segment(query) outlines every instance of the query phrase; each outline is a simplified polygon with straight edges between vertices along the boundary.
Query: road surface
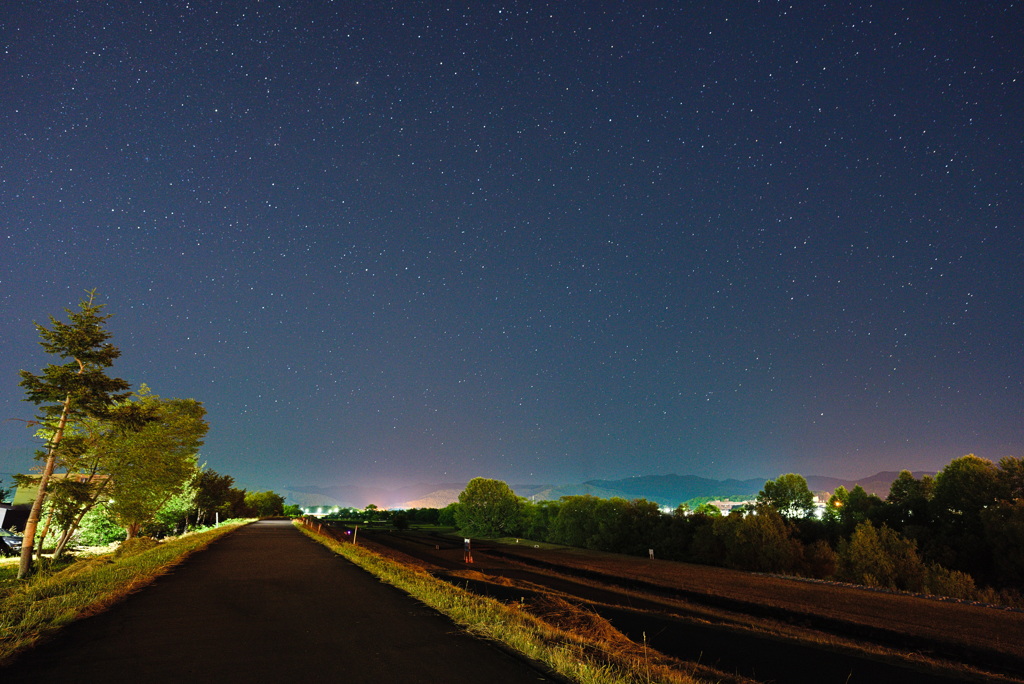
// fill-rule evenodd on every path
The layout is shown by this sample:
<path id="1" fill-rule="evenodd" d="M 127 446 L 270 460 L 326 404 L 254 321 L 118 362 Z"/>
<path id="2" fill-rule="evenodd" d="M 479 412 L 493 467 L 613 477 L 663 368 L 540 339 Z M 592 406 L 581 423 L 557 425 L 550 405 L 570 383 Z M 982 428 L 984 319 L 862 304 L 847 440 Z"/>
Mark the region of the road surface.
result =
<path id="1" fill-rule="evenodd" d="M 261 521 L 224 536 L 152 584 L 106 612 L 70 625 L 51 641 L 32 650 L 0 672 L 2 681 L 139 683 L 172 682 L 191 684 L 202 682 L 360 682 L 390 684 L 456 684 L 460 683 L 521 684 L 560 681 L 549 673 L 457 628 L 450 620 L 372 576 L 305 536 L 288 521 Z"/>

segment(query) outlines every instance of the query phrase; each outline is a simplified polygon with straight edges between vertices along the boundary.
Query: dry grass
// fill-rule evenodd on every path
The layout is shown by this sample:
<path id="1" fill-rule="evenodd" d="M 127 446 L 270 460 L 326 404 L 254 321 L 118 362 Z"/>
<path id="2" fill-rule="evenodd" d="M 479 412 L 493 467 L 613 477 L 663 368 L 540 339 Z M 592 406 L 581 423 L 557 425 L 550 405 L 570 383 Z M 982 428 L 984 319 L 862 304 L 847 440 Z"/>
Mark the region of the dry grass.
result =
<path id="1" fill-rule="evenodd" d="M 1014 636 L 1024 628 L 1024 614 L 840 585 L 832 585 L 723 569 L 553 546 L 539 549 L 527 540 L 508 540 L 501 546 L 502 556 L 482 554 L 473 570 L 450 570 L 453 551 L 437 551 L 438 565 L 431 565 L 421 546 L 388 536 L 373 540 L 383 549 L 402 548 L 412 553 L 421 552 L 418 563 L 446 576 L 493 584 L 497 594 L 509 596 L 508 586 L 558 597 L 600 613 L 616 606 L 650 614 L 656 623 L 659 615 L 670 615 L 675 623 L 712 626 L 723 641 L 729 633 L 814 649 L 844 657 L 886 662 L 913 672 L 924 671 L 969 681 L 1021 681 L 1011 676 L 993 674 L 992 670 L 1017 671 L 1001 654 L 1011 657 L 1023 647 Z M 704 678 L 729 679 L 720 673 L 695 663 L 687 671 Z M 908 649 L 900 632 L 937 648 Z M 828 619 L 848 625 L 849 630 L 831 628 Z M 858 623 L 877 631 L 867 638 Z M 576 569 L 599 573 L 590 577 L 579 576 Z M 542 561 L 543 566 L 522 562 L 526 557 Z M 648 635 L 631 634 L 642 645 Z M 729 608 L 718 597 L 736 600 Z M 795 620 L 779 619 L 779 615 L 795 615 Z M 691 595 L 672 595 L 680 590 Z M 699 597 L 711 598 L 706 605 Z"/>
<path id="2" fill-rule="evenodd" d="M 336 541 L 300 526 L 306 534 L 388 583 L 400 588 L 427 605 L 445 614 L 472 633 L 499 642 L 531 659 L 541 662 L 559 674 L 581 684 L 698 684 L 702 681 L 674 667 L 675 663 L 629 640 L 599 616 L 583 609 L 576 610 L 568 603 L 555 600 L 546 606 L 507 605 L 493 599 L 477 595 L 434 577 L 420 568 L 407 565 L 364 548 Z M 533 614 L 536 609 L 543 617 Z"/>
<path id="3" fill-rule="evenodd" d="M 1024 630 L 1024 614 L 965 603 L 951 603 L 900 593 L 873 591 L 850 585 L 836 585 L 664 561 L 652 562 L 646 559 L 560 547 L 543 552 L 515 549 L 515 555 L 534 557 L 564 570 L 569 568 L 600 573 L 603 577 L 640 581 L 672 591 L 680 589 L 800 612 L 930 640 L 955 654 L 977 649 L 979 653 L 991 652 L 1019 657 L 1023 649 L 1021 640 L 1006 636 Z M 794 623 L 721 608 L 706 607 L 645 589 L 614 586 L 615 593 L 635 597 L 640 602 L 654 600 L 682 620 L 714 624 L 743 633 L 757 633 L 783 641 L 820 646 L 837 653 L 901 664 L 909 668 L 972 681 L 1022 681 L 1014 676 L 996 674 L 979 659 L 974 665 L 961 661 L 959 656 L 941 655 L 931 651 L 912 651 L 823 631 L 798 621 Z M 562 578 L 598 589 L 609 589 L 608 582 L 531 567 L 531 572 Z"/>

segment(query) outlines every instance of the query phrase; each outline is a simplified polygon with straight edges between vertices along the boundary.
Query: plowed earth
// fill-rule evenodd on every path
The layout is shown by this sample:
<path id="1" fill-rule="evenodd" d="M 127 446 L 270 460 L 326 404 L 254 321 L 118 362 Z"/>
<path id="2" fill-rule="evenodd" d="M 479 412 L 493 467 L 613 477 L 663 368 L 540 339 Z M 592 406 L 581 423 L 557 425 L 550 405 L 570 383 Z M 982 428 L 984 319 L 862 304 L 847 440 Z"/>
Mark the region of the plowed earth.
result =
<path id="1" fill-rule="evenodd" d="M 463 561 L 463 540 L 434 533 L 359 530 L 358 541 L 400 561 L 416 565 L 471 591 L 527 606 L 544 618 L 544 605 L 571 603 L 601 616 L 625 636 L 678 661 L 680 668 L 700 676 L 736 681 L 813 683 L 1024 682 L 1024 613 L 987 606 L 871 590 L 853 586 L 761 575 L 718 568 L 565 548 L 536 548 L 528 544 L 473 543 L 472 564 Z"/>

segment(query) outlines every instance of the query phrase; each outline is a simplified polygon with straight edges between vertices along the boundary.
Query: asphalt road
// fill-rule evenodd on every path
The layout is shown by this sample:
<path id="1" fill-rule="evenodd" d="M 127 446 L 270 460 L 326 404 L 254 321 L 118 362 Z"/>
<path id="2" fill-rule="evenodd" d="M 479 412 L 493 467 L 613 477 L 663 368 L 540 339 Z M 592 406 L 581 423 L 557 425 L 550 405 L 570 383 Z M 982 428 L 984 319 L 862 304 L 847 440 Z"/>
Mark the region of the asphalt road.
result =
<path id="1" fill-rule="evenodd" d="M 104 613 L 70 625 L 53 640 L 30 651 L 0 672 L 1 681 L 73 681 L 79 683 L 230 682 L 369 682 L 390 684 L 529 683 L 559 681 L 531 664 L 462 631 L 448 619 L 374 577 L 303 535 L 287 521 L 265 521 L 249 525 L 221 538 L 148 587 Z"/>

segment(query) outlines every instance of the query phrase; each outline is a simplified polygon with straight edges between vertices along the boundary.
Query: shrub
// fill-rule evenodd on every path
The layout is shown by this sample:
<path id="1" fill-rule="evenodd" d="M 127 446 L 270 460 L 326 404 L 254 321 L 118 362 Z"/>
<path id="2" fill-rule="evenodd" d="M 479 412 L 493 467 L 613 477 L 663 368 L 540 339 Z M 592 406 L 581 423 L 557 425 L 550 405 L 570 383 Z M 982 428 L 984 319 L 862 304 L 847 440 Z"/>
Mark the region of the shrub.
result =
<path id="1" fill-rule="evenodd" d="M 393 515 L 391 519 L 391 522 L 395 529 L 400 530 L 405 530 L 409 528 L 409 517 L 404 513 L 399 512 Z"/>
<path id="2" fill-rule="evenodd" d="M 934 563 L 927 566 L 926 589 L 927 593 L 955 598 L 974 600 L 978 595 L 978 591 L 973 579 L 969 574 L 959 571 L 948 569 L 938 564 Z"/>
<path id="3" fill-rule="evenodd" d="M 85 546 L 105 546 L 111 543 L 124 540 L 126 536 L 126 531 L 110 519 L 105 505 L 100 505 L 95 507 L 84 516 L 77 535 L 78 543 Z"/>
<path id="4" fill-rule="evenodd" d="M 744 570 L 766 572 L 791 572 L 796 568 L 798 559 L 802 558 L 802 545 L 791 536 L 791 530 L 781 514 L 769 507 L 759 505 L 755 514 L 746 516 L 731 516 L 723 520 L 732 521 L 735 517 L 735 522 L 728 531 L 724 543 L 727 549 L 727 564 L 731 567 Z"/>
<path id="5" fill-rule="evenodd" d="M 823 540 L 818 540 L 804 547 L 803 558 L 799 569 L 800 573 L 806 576 L 821 579 L 825 579 L 835 575 L 838 567 L 838 557 L 829 544 Z"/>
<path id="6" fill-rule="evenodd" d="M 868 520 L 858 524 L 851 537 L 840 544 L 838 576 L 843 580 L 865 585 L 913 591 L 922 591 L 925 581 L 925 568 L 916 551 L 916 543 L 902 536 L 886 526 L 875 528 Z"/>

